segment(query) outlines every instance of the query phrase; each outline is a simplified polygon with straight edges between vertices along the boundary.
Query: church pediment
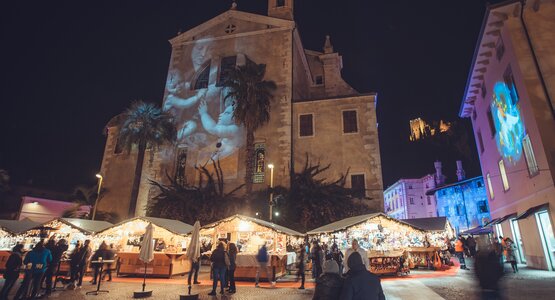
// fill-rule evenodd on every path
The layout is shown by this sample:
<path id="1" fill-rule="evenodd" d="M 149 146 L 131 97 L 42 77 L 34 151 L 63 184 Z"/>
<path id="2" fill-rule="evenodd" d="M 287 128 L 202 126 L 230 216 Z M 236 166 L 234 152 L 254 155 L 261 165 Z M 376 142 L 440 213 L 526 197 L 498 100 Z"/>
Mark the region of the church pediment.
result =
<path id="1" fill-rule="evenodd" d="M 181 34 L 170 40 L 171 45 L 183 44 L 207 38 L 219 38 L 244 34 L 262 32 L 270 30 L 291 29 L 295 26 L 293 21 L 253 14 L 234 10 L 230 10 L 208 21 Z"/>

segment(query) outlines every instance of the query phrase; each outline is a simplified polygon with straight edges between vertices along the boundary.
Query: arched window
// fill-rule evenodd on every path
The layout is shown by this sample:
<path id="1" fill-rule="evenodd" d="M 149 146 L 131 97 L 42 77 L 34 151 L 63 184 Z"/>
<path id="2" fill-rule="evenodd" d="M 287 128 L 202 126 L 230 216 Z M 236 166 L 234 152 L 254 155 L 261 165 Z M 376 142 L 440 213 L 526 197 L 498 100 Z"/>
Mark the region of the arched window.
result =
<path id="1" fill-rule="evenodd" d="M 209 79 L 210 67 L 210 63 L 207 63 L 203 68 L 198 74 L 194 85 L 194 90 L 202 89 L 208 87 Z"/>

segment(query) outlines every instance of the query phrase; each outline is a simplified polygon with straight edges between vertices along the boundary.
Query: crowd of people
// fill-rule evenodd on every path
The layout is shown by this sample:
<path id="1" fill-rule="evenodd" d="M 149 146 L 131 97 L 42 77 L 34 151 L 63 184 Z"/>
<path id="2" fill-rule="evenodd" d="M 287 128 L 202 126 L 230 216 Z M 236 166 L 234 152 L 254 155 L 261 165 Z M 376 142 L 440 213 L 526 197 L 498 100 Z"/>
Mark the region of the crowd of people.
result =
<path id="1" fill-rule="evenodd" d="M 0 300 L 7 300 L 10 293 L 22 272 L 24 272 L 24 277 L 13 299 L 15 300 L 44 298 L 51 295 L 56 279 L 67 289 L 75 289 L 81 287 L 84 275 L 90 263 L 94 273 L 92 284 L 108 276 L 108 281 L 112 281 L 112 267 L 110 263 L 100 275 L 100 265 L 89 262 L 101 260 L 113 260 L 115 256 L 113 245 L 109 247 L 106 243 L 102 242 L 99 248 L 93 254 L 90 240 L 78 241 L 73 250 L 68 252 L 69 246 L 67 240 L 50 238 L 48 241 L 42 240 L 35 244 L 31 251 L 24 253 L 23 244 L 18 244 L 13 247 L 12 252 L 6 263 L 6 269 L 4 273 L 5 283 L 0 293 Z M 59 267 L 63 260 L 69 261 L 70 269 L 68 278 L 59 277 Z"/>

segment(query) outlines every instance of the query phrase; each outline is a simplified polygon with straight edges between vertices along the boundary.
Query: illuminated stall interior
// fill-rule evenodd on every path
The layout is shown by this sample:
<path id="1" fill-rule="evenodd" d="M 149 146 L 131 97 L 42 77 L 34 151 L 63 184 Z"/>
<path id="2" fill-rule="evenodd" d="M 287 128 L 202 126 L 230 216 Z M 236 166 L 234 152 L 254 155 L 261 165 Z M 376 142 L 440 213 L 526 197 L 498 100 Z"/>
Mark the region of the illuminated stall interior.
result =
<path id="1" fill-rule="evenodd" d="M 154 227 L 154 239 L 157 245 L 162 241 L 165 243 L 164 252 L 181 252 L 186 248 L 189 238 L 186 236 L 194 229 L 191 225 L 175 220 L 150 217 L 136 217 L 111 226 L 96 234 L 94 238 L 96 243 L 104 241 L 108 244 L 114 244 L 118 251 L 129 252 L 139 252 L 141 239 L 148 224 L 151 223 Z"/>
<path id="2" fill-rule="evenodd" d="M 40 223 L 35 222 L 27 218 L 20 220 L 0 220 L 0 251 L 5 250 L 9 251 L 18 243 L 23 242 L 23 235 L 19 234 L 40 225 Z"/>
<path id="3" fill-rule="evenodd" d="M 266 244 L 269 252 L 276 253 L 285 254 L 287 244 L 295 245 L 302 242 L 304 234 L 282 226 L 262 220 L 250 217 L 239 215 L 235 215 L 230 217 L 202 227 L 200 232 L 201 236 L 201 242 L 205 245 L 209 243 L 214 246 L 218 240 L 225 239 L 231 242 L 236 243 L 242 253 L 247 254 L 255 254 L 261 245 Z"/>
<path id="4" fill-rule="evenodd" d="M 375 251 L 382 251 L 405 250 L 411 247 L 423 247 L 426 236 L 426 231 L 406 223 L 390 217 L 382 213 L 375 213 L 347 218 L 312 230 L 307 233 L 311 239 L 315 238 L 330 245 L 335 241 L 338 245 L 339 249 L 344 250 L 349 248 L 353 239 L 357 239 L 360 246 L 368 250 Z"/>
<path id="5" fill-rule="evenodd" d="M 455 230 L 450 223 L 446 217 L 433 217 L 429 218 L 422 218 L 408 219 L 400 220 L 418 228 L 425 230 L 429 242 L 431 246 L 436 247 L 443 249 L 447 246 L 445 242 L 446 238 L 450 240 L 455 237 Z"/>
<path id="6" fill-rule="evenodd" d="M 91 239 L 94 234 L 107 228 L 113 225 L 109 222 L 92 220 L 68 218 L 57 218 L 34 227 L 20 234 L 26 249 L 30 248 L 35 244 L 42 239 L 47 239 L 54 238 L 58 240 L 63 238 L 67 240 L 69 244 L 69 251 L 72 251 L 77 241 L 83 241 L 87 239 Z M 93 243 L 92 248 L 96 250 L 97 245 Z"/>

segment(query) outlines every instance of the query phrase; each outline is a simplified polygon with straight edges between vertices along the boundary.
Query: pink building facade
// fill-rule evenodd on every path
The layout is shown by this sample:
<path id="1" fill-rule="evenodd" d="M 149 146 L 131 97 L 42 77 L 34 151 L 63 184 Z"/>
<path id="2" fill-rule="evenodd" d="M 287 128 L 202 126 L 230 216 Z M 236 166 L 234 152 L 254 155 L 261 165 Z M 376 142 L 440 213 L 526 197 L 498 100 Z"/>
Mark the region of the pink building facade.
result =
<path id="1" fill-rule="evenodd" d="M 53 200 L 27 196 L 23 196 L 21 202 L 21 208 L 17 219 L 20 220 L 27 218 L 35 222 L 42 223 L 49 221 L 56 218 L 62 217 L 65 211 L 69 210 L 76 207 L 76 203 Z M 87 205 L 83 205 L 78 208 L 77 214 L 88 215 L 92 207 Z"/>
<path id="2" fill-rule="evenodd" d="M 520 262 L 534 268 L 555 270 L 555 236 L 553 231 L 555 202 L 555 112 L 553 108 L 555 93 L 555 42 L 553 30 L 555 26 L 555 1 L 527 1 L 523 8 L 520 1 L 510 1 L 488 7 L 482 26 L 459 115 L 471 119 L 486 187 L 489 205 L 496 235 L 510 238 L 516 241 Z"/>

